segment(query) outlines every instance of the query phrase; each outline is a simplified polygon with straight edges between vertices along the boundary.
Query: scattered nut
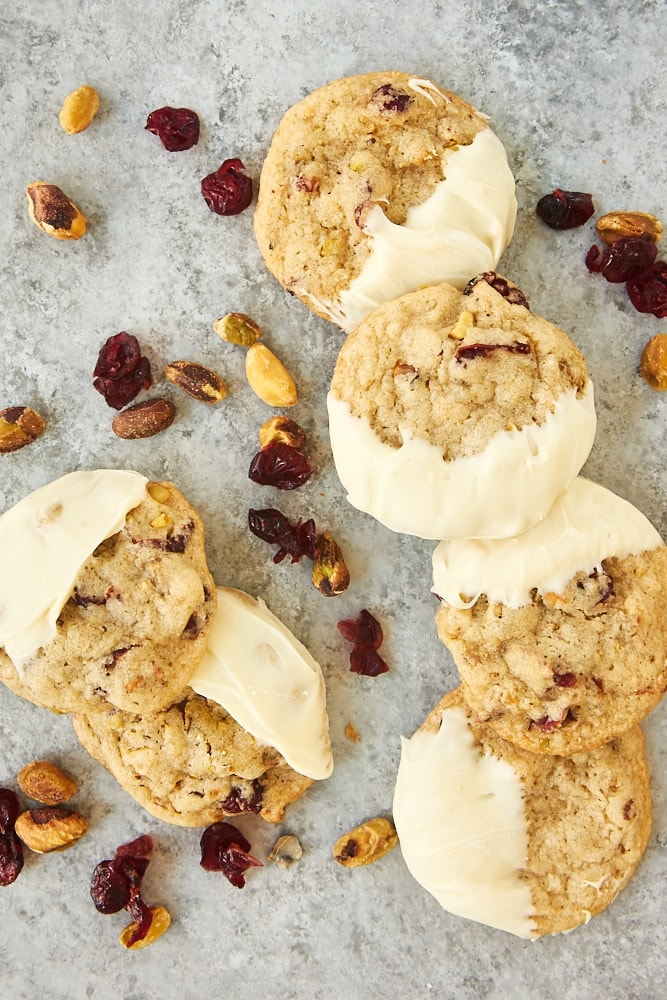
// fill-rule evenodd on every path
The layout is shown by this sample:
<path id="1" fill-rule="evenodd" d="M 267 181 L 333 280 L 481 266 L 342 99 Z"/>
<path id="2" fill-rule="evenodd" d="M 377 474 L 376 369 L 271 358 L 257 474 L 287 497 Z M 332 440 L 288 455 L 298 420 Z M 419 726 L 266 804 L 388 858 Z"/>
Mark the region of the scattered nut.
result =
<path id="1" fill-rule="evenodd" d="M 339 547 L 330 534 L 323 532 L 317 538 L 312 574 L 313 585 L 325 596 L 337 596 L 346 590 L 350 582 L 350 575 Z"/>
<path id="2" fill-rule="evenodd" d="M 303 849 L 297 837 L 293 835 L 284 835 L 279 838 L 268 855 L 268 861 L 274 861 L 281 869 L 285 870 L 302 857 L 303 853 Z"/>
<path id="3" fill-rule="evenodd" d="M 157 398 L 135 404 L 120 412 L 112 421 L 112 430 L 119 437 L 126 439 L 134 439 L 151 437 L 170 426 L 175 418 L 175 407 L 171 402 L 163 398 Z"/>
<path id="4" fill-rule="evenodd" d="M 286 416 L 278 415 L 266 421 L 259 430 L 259 440 L 260 448 L 263 449 L 272 443 L 277 442 L 286 444 L 298 450 L 302 449 L 305 443 L 305 433 L 299 425 Z"/>
<path id="5" fill-rule="evenodd" d="M 99 109 L 100 104 L 99 95 L 94 88 L 84 85 L 68 95 L 64 101 L 60 113 L 60 123 L 65 132 L 69 134 L 75 134 L 83 131 L 91 124 Z"/>
<path id="6" fill-rule="evenodd" d="M 46 426 L 43 418 L 34 410 L 28 407 L 18 406 L 0 410 L 0 454 L 7 454 L 17 450 L 35 441 L 43 432 Z"/>
<path id="7" fill-rule="evenodd" d="M 610 245 L 620 238 L 625 237 L 639 237 L 646 236 L 656 243 L 660 241 L 663 231 L 663 227 L 660 221 L 650 213 L 632 212 L 610 212 L 599 218 L 596 223 L 596 229 L 601 240 L 605 245 Z"/>
<path id="8" fill-rule="evenodd" d="M 463 340 L 467 334 L 468 330 L 474 326 L 474 318 L 473 314 L 467 311 L 463 311 L 452 329 L 448 332 L 448 337 L 455 340 Z"/>
<path id="9" fill-rule="evenodd" d="M 667 387 L 667 334 L 659 333 L 649 340 L 642 353 L 640 364 L 640 374 L 647 384 L 657 391 L 665 391 Z"/>
<path id="10" fill-rule="evenodd" d="M 361 736 L 359 732 L 351 722 L 346 725 L 344 732 L 345 737 L 350 740 L 354 742 L 358 742 L 361 740 Z"/>
<path id="11" fill-rule="evenodd" d="M 213 322 L 213 331 L 224 340 L 245 347 L 250 347 L 258 341 L 261 335 L 261 330 L 257 323 L 244 313 L 232 312 Z"/>
<path id="12" fill-rule="evenodd" d="M 175 385 L 197 400 L 210 404 L 214 404 L 225 398 L 227 394 L 227 388 L 223 378 L 214 371 L 198 363 L 187 361 L 175 361 L 164 367 L 164 374 L 168 381 Z"/>
<path id="13" fill-rule="evenodd" d="M 147 484 L 147 491 L 152 498 L 158 503 L 166 503 L 171 495 L 171 491 L 165 483 L 152 481 Z"/>
<path id="14" fill-rule="evenodd" d="M 37 760 L 23 767 L 19 772 L 17 778 L 19 786 L 24 793 L 34 799 L 49 806 L 54 806 L 71 798 L 78 790 L 78 782 L 53 762 L 46 760 Z"/>
<path id="15" fill-rule="evenodd" d="M 146 947 L 162 936 L 171 924 L 171 918 L 169 913 L 164 906 L 149 907 L 152 915 L 152 921 L 149 929 L 145 937 L 138 939 L 132 943 L 130 942 L 138 926 L 137 922 L 133 922 L 125 927 L 119 936 L 119 940 L 122 945 L 129 950 L 137 950 Z"/>
<path id="16" fill-rule="evenodd" d="M 385 818 L 378 817 L 362 824 L 339 838 L 333 848 L 334 859 L 343 866 L 349 868 L 357 868 L 375 862 L 388 853 L 396 846 L 398 839 L 396 831 L 392 824 Z"/>
<path id="17" fill-rule="evenodd" d="M 279 359 L 264 345 L 258 342 L 249 347 L 246 357 L 246 373 L 249 384 L 258 397 L 264 402 L 271 406 L 280 407 L 288 407 L 297 404 L 297 391 L 292 377 Z"/>
<path id="18" fill-rule="evenodd" d="M 65 808 L 56 806 L 46 806 L 24 811 L 17 819 L 15 826 L 16 832 L 25 845 L 33 851 L 39 854 L 65 850 L 74 845 L 88 830 L 88 822 L 84 817 Z"/>
<path id="19" fill-rule="evenodd" d="M 56 238 L 64 240 L 77 240 L 85 234 L 88 220 L 58 186 L 41 181 L 37 181 L 28 185 L 26 189 L 30 217 L 42 231 Z"/>

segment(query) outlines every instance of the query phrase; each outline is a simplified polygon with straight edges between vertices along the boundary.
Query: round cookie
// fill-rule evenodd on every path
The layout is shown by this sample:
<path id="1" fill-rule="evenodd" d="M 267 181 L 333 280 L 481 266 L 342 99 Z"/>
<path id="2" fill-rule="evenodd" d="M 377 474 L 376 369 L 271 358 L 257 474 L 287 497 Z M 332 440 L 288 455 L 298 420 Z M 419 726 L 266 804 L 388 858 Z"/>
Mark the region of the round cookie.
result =
<path id="1" fill-rule="evenodd" d="M 412 874 L 448 911 L 529 938 L 572 930 L 608 906 L 629 880 L 644 852 L 652 826 L 649 778 L 641 731 L 637 726 L 597 750 L 569 758 L 534 755 L 505 742 L 487 726 L 474 723 L 460 688 L 446 695 L 411 740 L 404 740 L 392 811 L 404 858 Z"/>
<path id="2" fill-rule="evenodd" d="M 114 706 L 130 711 L 154 712 L 178 701 L 205 650 L 207 636 L 216 606 L 215 585 L 206 563 L 203 522 L 173 483 L 150 483 L 138 474 L 100 470 L 70 474 L 35 492 L 3 516 L 8 536 L 19 524 L 17 545 L 26 552 L 26 575 L 10 577 L 18 592 L 1 597 L 0 679 L 16 693 L 56 712 L 89 712 Z M 102 505 L 110 494 L 119 505 L 113 523 L 100 521 Z M 12 551 L 4 547 L 0 559 L 5 574 L 11 571 Z M 16 626 L 16 610 L 25 607 L 33 617 Z M 39 589 L 42 570 L 47 578 L 43 594 Z"/>
<path id="3" fill-rule="evenodd" d="M 597 484 L 579 477 L 554 505 L 544 521 L 517 538 L 493 541 L 457 540 L 439 543 L 433 555 L 433 591 L 442 600 L 436 618 L 439 635 L 454 657 L 468 702 L 479 722 L 485 722 L 504 738 L 535 753 L 567 755 L 595 748 L 635 725 L 658 703 L 667 688 L 667 625 L 664 612 L 667 595 L 667 548 L 649 521 L 633 506 Z"/>
<path id="4" fill-rule="evenodd" d="M 429 538 L 506 537 L 520 533 L 544 516 L 558 495 L 579 472 L 592 446 L 596 424 L 592 388 L 582 356 L 565 332 L 531 312 L 521 292 L 497 274 L 487 273 L 472 281 L 462 293 L 448 283 L 421 289 L 377 308 L 346 340 L 340 352 L 327 399 L 332 450 L 338 475 L 351 503 L 394 530 Z"/>
<path id="5" fill-rule="evenodd" d="M 93 716 L 73 715 L 74 729 L 84 748 L 111 773 L 125 791 L 158 819 L 181 826 L 205 826 L 240 812 L 254 812 L 270 822 L 279 822 L 283 817 L 286 806 L 298 798 L 314 782 L 290 768 L 274 748 L 259 744 L 216 703 L 189 691 L 182 701 L 160 713 L 143 715 L 119 711 L 97 712 Z"/>
<path id="6" fill-rule="evenodd" d="M 447 281 L 462 288 L 473 275 L 494 268 L 512 236 L 516 213 L 514 182 L 502 144 L 488 125 L 487 118 L 454 94 L 442 90 L 430 81 L 392 70 L 336 80 L 308 95 L 285 114 L 274 136 L 261 173 L 254 223 L 258 244 L 268 268 L 287 290 L 301 298 L 312 310 L 349 332 L 377 305 L 424 285 Z"/>

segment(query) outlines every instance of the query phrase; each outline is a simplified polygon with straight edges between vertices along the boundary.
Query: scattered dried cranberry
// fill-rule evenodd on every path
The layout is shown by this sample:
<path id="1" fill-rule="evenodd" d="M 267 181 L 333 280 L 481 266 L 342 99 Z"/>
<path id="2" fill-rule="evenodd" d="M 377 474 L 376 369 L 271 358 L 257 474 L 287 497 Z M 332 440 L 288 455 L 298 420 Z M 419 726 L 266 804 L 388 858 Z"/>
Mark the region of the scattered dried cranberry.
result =
<path id="1" fill-rule="evenodd" d="M 264 541 L 277 544 L 279 547 L 273 558 L 274 563 L 280 563 L 286 556 L 290 556 L 292 563 L 298 562 L 304 555 L 314 560 L 317 540 L 317 534 L 314 519 L 309 519 L 303 523 L 300 519 L 295 527 L 278 509 L 269 508 L 261 510 L 250 509 L 248 513 L 248 522 L 251 532 Z"/>
<path id="2" fill-rule="evenodd" d="M 531 353 L 531 349 L 530 344 L 521 342 L 514 342 L 510 344 L 490 344 L 482 343 L 460 346 L 455 353 L 455 361 L 463 364 L 467 361 L 476 359 L 482 357 L 487 357 L 494 352 L 498 350 L 504 350 L 510 353 L 527 355 Z"/>
<path id="3" fill-rule="evenodd" d="M 657 255 L 657 245 L 649 238 L 629 236 L 619 238 L 601 252 L 597 245 L 592 245 L 586 255 L 585 262 L 588 270 L 594 273 L 602 273 L 606 280 L 613 283 L 625 282 L 638 276 L 654 262 Z"/>
<path id="4" fill-rule="evenodd" d="M 355 673 L 366 676 L 374 677 L 386 672 L 390 669 L 386 662 L 375 649 L 355 646 L 350 654 L 350 670 Z"/>
<path id="5" fill-rule="evenodd" d="M 194 112 L 185 108 L 175 108 L 166 106 L 149 113 L 145 129 L 159 137 L 165 149 L 169 151 L 184 151 L 196 145 L 199 139 L 200 129 L 199 116 Z"/>
<path id="6" fill-rule="evenodd" d="M 97 910 L 105 915 L 118 912 L 125 907 L 137 925 L 127 944 L 131 945 L 145 938 L 150 929 L 153 917 L 151 910 L 142 899 L 140 894 L 141 884 L 152 855 L 153 843 L 151 837 L 144 835 L 118 848 L 114 859 L 102 861 L 94 870 L 91 879 L 90 893 Z"/>
<path id="7" fill-rule="evenodd" d="M 244 872 L 251 867 L 262 866 L 261 862 L 250 854 L 250 844 L 234 825 L 224 822 L 217 822 L 206 828 L 201 836 L 201 866 L 208 871 L 221 871 L 233 886 L 241 888 L 245 885 Z"/>
<path id="8" fill-rule="evenodd" d="M 586 193 L 565 191 L 561 189 L 555 189 L 552 193 L 544 196 L 538 201 L 536 208 L 537 215 L 546 225 L 553 229 L 562 230 L 573 228 L 583 225 L 594 213 L 594 207 L 591 194 Z"/>
<path id="9" fill-rule="evenodd" d="M 300 487 L 310 478 L 313 470 L 306 458 L 297 448 L 280 441 L 272 441 L 263 448 L 254 456 L 249 469 L 248 478 L 257 484 L 273 486 L 282 490 L 290 490 Z"/>
<path id="10" fill-rule="evenodd" d="M 376 618 L 364 608 L 356 619 L 346 619 L 338 622 L 337 627 L 342 636 L 349 642 L 357 646 L 376 650 L 381 646 L 383 639 L 383 630 Z"/>
<path id="11" fill-rule="evenodd" d="M 18 799 L 16 795 L 10 788 L 0 788 L 0 886 L 7 886 L 15 882 L 24 864 L 22 843 L 15 831 L 14 826 L 20 810 Z"/>
<path id="12" fill-rule="evenodd" d="M 650 313 L 659 318 L 667 317 L 667 262 L 658 260 L 640 275 L 627 282 L 627 289 L 631 302 L 637 310 L 643 313 Z"/>
<path id="13" fill-rule="evenodd" d="M 375 90 L 369 101 L 369 105 L 381 114 L 386 115 L 401 114 L 406 112 L 412 100 L 408 93 L 398 90 L 390 84 L 384 84 Z"/>
<path id="14" fill-rule="evenodd" d="M 93 374 L 93 387 L 103 395 L 108 405 L 119 410 L 136 397 L 140 390 L 150 388 L 152 381 L 151 367 L 147 358 L 142 355 L 137 338 L 123 331 L 107 340 L 100 351 Z"/>
<path id="15" fill-rule="evenodd" d="M 226 159 L 216 171 L 206 176 L 201 182 L 201 188 L 202 194 L 210 210 L 219 215 L 228 216 L 238 214 L 250 205 L 253 195 L 253 187 L 251 178 L 241 171 L 245 169 L 241 159 Z"/>
<path id="16" fill-rule="evenodd" d="M 20 811 L 19 801 L 16 795 L 11 789 L 5 788 L 0 788 L 0 833 L 6 834 L 12 831 Z"/>

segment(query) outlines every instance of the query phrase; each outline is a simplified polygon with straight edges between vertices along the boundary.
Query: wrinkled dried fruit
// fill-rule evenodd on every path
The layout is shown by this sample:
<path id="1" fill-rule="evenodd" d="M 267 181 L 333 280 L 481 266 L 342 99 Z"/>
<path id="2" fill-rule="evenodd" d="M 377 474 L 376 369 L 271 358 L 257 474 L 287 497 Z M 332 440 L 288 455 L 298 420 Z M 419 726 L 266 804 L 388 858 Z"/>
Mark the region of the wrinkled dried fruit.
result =
<path id="1" fill-rule="evenodd" d="M 169 151 L 184 151 L 197 144 L 200 132 L 200 122 L 197 114 L 189 109 L 165 106 L 152 112 L 148 115 L 145 129 L 159 137 L 165 149 Z"/>
<path id="2" fill-rule="evenodd" d="M 19 801 L 13 790 L 6 788 L 0 788 L 0 834 L 6 834 L 12 832 L 20 811 Z"/>
<path id="3" fill-rule="evenodd" d="M 58 186 L 42 181 L 37 181 L 28 185 L 26 189 L 30 218 L 43 232 L 62 240 L 77 240 L 85 234 L 87 226 L 87 219 L 77 207 Z"/>
<path id="4" fill-rule="evenodd" d="M 280 869 L 285 870 L 302 857 L 303 853 L 302 847 L 297 837 L 293 835 L 283 835 L 276 842 L 268 855 L 268 860 L 276 863 Z"/>
<path id="5" fill-rule="evenodd" d="M 251 178 L 244 173 L 245 168 L 240 158 L 226 159 L 216 171 L 206 176 L 201 182 L 201 188 L 202 194 L 210 210 L 219 215 L 228 216 L 238 214 L 250 205 L 253 197 L 253 187 Z"/>
<path id="6" fill-rule="evenodd" d="M 647 384 L 657 391 L 661 392 L 667 390 L 667 334 L 659 333 L 649 340 L 642 353 L 640 365 L 640 374 Z"/>
<path id="7" fill-rule="evenodd" d="M 455 353 L 455 362 L 464 364 L 468 361 L 487 357 L 496 351 L 506 351 L 513 354 L 529 355 L 531 352 L 530 344 L 516 341 L 510 344 L 494 344 L 480 343 L 460 346 Z"/>
<path id="8" fill-rule="evenodd" d="M 158 398 L 140 402 L 120 412 L 112 422 L 112 430 L 119 437 L 126 439 L 137 439 L 151 437 L 164 430 L 172 424 L 176 413 L 174 405 L 168 400 L 163 398 Z"/>
<path id="9" fill-rule="evenodd" d="M 586 255 L 585 262 L 588 270 L 594 273 L 602 273 L 606 280 L 613 283 L 625 282 L 639 275 L 654 262 L 657 254 L 657 248 L 655 243 L 644 237 L 629 236 L 620 238 L 601 252 L 596 245 L 591 246 Z"/>
<path id="10" fill-rule="evenodd" d="M 659 318 L 667 317 L 667 262 L 658 260 L 639 276 L 627 282 L 627 290 L 632 303 L 637 310 L 643 313 L 650 313 Z"/>
<path id="11" fill-rule="evenodd" d="M 104 914 L 112 914 L 125 907 L 133 918 L 134 924 L 127 929 L 126 947 L 131 947 L 149 934 L 153 920 L 153 912 L 142 899 L 140 894 L 141 884 L 152 855 L 153 846 L 152 837 L 144 835 L 119 847 L 114 859 L 101 862 L 97 865 L 91 878 L 90 893 L 97 910 Z"/>
<path id="12" fill-rule="evenodd" d="M 232 787 L 230 793 L 225 800 L 220 804 L 225 813 L 232 814 L 240 814 L 246 812 L 258 814 L 261 810 L 263 802 L 262 789 L 259 782 L 256 779 L 253 783 L 253 790 L 250 798 L 245 797 L 239 787 Z"/>
<path id="13" fill-rule="evenodd" d="M 248 383 L 258 397 L 268 405 L 276 407 L 290 407 L 297 404 L 297 392 L 295 384 L 290 374 L 282 363 L 264 344 L 257 342 L 247 350 L 245 367 Z"/>
<path id="14" fill-rule="evenodd" d="M 224 822 L 217 822 L 204 829 L 201 839 L 201 866 L 208 871 L 221 871 L 233 886 L 241 888 L 246 884 L 244 874 L 250 867 L 263 866 L 261 862 L 250 854 L 250 844 L 234 825 Z"/>
<path id="15" fill-rule="evenodd" d="M 16 820 L 15 829 L 17 834 L 26 846 L 36 853 L 48 853 L 65 850 L 73 846 L 88 831 L 88 822 L 84 817 L 65 808 L 56 806 L 46 806 L 24 811 Z"/>
<path id="16" fill-rule="evenodd" d="M 351 868 L 356 868 L 375 862 L 391 851 L 396 845 L 398 841 L 396 830 L 388 820 L 382 817 L 377 817 L 362 824 L 340 837 L 334 845 L 332 852 L 335 860 L 344 867 Z"/>
<path id="17" fill-rule="evenodd" d="M 272 560 L 279 564 L 286 556 L 290 556 L 292 563 L 298 562 L 304 555 L 314 560 L 317 537 L 314 519 L 299 521 L 295 527 L 278 509 L 269 508 L 261 510 L 250 509 L 248 515 L 248 524 L 252 533 L 263 540 L 279 546 Z"/>
<path id="18" fill-rule="evenodd" d="M 5 833 L 0 833 L 0 886 L 7 886 L 15 882 L 23 867 L 24 861 L 22 843 L 13 829 Z"/>
<path id="19" fill-rule="evenodd" d="M 339 546 L 329 533 L 323 532 L 318 535 L 315 547 L 315 552 L 312 576 L 313 585 L 325 596 L 338 596 L 348 588 L 350 581 L 350 576 Z"/>
<path id="20" fill-rule="evenodd" d="M 360 675 L 374 677 L 378 676 L 389 671 L 389 666 L 375 649 L 359 646 L 355 646 L 350 653 L 350 671 Z"/>
<path id="21" fill-rule="evenodd" d="M 0 410 L 0 454 L 8 454 L 34 442 L 43 432 L 46 426 L 43 418 L 33 409 L 23 406 L 16 406 Z"/>
<path id="22" fill-rule="evenodd" d="M 411 97 L 408 93 L 398 90 L 390 84 L 385 84 L 378 87 L 371 97 L 369 103 L 371 108 L 383 115 L 390 116 L 397 114 L 402 114 L 406 112 L 412 101 Z"/>
<path id="23" fill-rule="evenodd" d="M 150 945 L 165 933 L 171 923 L 170 913 L 162 906 L 149 907 L 150 922 L 147 930 L 142 934 L 141 921 L 134 921 L 123 929 L 119 937 L 120 943 L 129 950 L 137 950 Z"/>
<path id="24" fill-rule="evenodd" d="M 18 773 L 17 780 L 20 788 L 25 794 L 38 801 L 47 805 L 57 805 L 71 798 L 78 791 L 78 784 L 76 780 L 51 761 L 45 760 L 37 760 L 23 767 Z"/>
<path id="25" fill-rule="evenodd" d="M 383 639 L 382 627 L 375 617 L 364 608 L 356 619 L 346 619 L 338 622 L 337 627 L 342 636 L 349 642 L 356 646 L 377 649 L 381 646 Z"/>
<path id="26" fill-rule="evenodd" d="M 302 450 L 306 440 L 304 431 L 296 422 L 283 415 L 278 415 L 268 419 L 259 430 L 259 440 L 260 448 L 263 449 L 271 443 L 280 442 L 300 451 Z"/>
<path id="27" fill-rule="evenodd" d="M 246 314 L 234 312 L 214 321 L 213 326 L 214 332 L 224 340 L 240 346 L 249 347 L 256 343 L 261 335 L 260 326 Z"/>
<path id="28" fill-rule="evenodd" d="M 268 485 L 283 490 L 290 490 L 300 487 L 312 476 L 312 468 L 303 454 L 295 448 L 279 441 L 275 441 L 262 448 L 253 458 L 249 468 L 248 477 L 251 481 L 261 485 Z"/>
<path id="29" fill-rule="evenodd" d="M 192 397 L 200 401 L 211 404 L 217 403 L 227 396 L 227 387 L 222 377 L 212 370 L 198 363 L 187 361 L 175 361 L 164 367 L 164 375 L 167 379 Z"/>
<path id="30" fill-rule="evenodd" d="M 99 96 L 96 90 L 92 87 L 84 85 L 68 95 L 64 101 L 60 113 L 60 123 L 65 132 L 69 134 L 77 134 L 89 127 L 98 111 L 100 104 Z"/>
<path id="31" fill-rule="evenodd" d="M 134 336 L 123 331 L 107 339 L 100 351 L 93 373 L 93 386 L 103 396 L 110 407 L 120 410 L 142 390 L 149 389 L 153 381 L 149 359 L 142 355 L 138 340 Z"/>
<path id="32" fill-rule="evenodd" d="M 638 212 L 610 212 L 599 218 L 596 223 L 596 229 L 601 240 L 605 245 L 610 245 L 620 238 L 629 236 L 638 237 L 647 237 L 657 243 L 662 237 L 663 227 L 660 221 L 651 214 Z"/>
<path id="33" fill-rule="evenodd" d="M 553 229 L 562 230 L 573 228 L 583 225 L 594 213 L 594 207 L 591 195 L 587 193 L 567 191 L 556 189 L 552 193 L 544 196 L 537 202 L 536 211 L 539 218 L 548 226 Z"/>
<path id="34" fill-rule="evenodd" d="M 512 285 L 505 278 L 493 271 L 489 271 L 478 275 L 469 281 L 464 290 L 463 294 L 467 295 L 471 294 L 473 289 L 478 282 L 483 280 L 492 287 L 501 295 L 511 303 L 524 306 L 525 308 L 530 309 L 528 300 L 520 289 Z"/>

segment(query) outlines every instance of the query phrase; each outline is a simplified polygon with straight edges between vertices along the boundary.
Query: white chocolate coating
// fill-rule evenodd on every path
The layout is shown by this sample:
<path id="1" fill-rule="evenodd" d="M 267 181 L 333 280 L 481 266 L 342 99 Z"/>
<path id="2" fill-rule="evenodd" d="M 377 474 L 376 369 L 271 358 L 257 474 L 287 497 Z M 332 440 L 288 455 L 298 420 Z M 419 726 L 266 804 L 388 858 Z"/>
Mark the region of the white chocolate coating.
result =
<path id="1" fill-rule="evenodd" d="M 324 779 L 332 773 L 333 765 L 329 736 L 325 686 L 321 668 L 308 651 L 262 601 L 240 591 L 218 587 L 218 609 L 209 634 L 206 652 L 189 683 L 195 692 L 220 704 L 238 723 L 258 740 L 276 748 L 295 771 L 314 779 Z"/>
<path id="2" fill-rule="evenodd" d="M 329 392 L 327 400 L 332 451 L 338 475 L 352 505 L 369 514 L 393 530 L 432 539 L 509 537 L 524 531 L 546 514 L 555 499 L 580 471 L 592 447 L 596 425 L 593 388 L 590 382 L 579 399 L 574 389 L 562 394 L 544 423 L 496 433 L 482 453 L 445 462 L 440 449 L 426 441 L 405 435 L 400 449 L 381 442 L 366 419 L 353 416 L 348 405 Z"/>
<path id="3" fill-rule="evenodd" d="M 438 733 L 421 731 L 402 741 L 402 753 L 394 792 L 393 815 L 403 855 L 410 873 L 447 911 L 528 938 L 535 937 L 534 910 L 529 886 L 519 878 L 519 870 L 527 865 L 528 835 L 521 780 L 510 764 L 489 754 L 481 756 L 473 741 L 463 708 L 446 709 Z"/>
<path id="4" fill-rule="evenodd" d="M 496 540 L 462 539 L 440 542 L 433 554 L 433 592 L 451 606 L 459 608 L 471 607 L 481 594 L 486 594 L 491 602 L 516 607 L 529 603 L 531 590 L 560 593 L 577 572 L 590 573 L 601 566 L 602 559 L 640 553 L 662 545 L 661 537 L 645 516 L 632 505 L 601 486 L 579 476 L 554 503 L 546 517 L 539 523 L 518 537 Z"/>
<path id="5" fill-rule="evenodd" d="M 378 204 L 368 214 L 364 229 L 372 244 L 371 253 L 360 272 L 334 303 L 313 302 L 348 333 L 379 304 L 427 285 L 447 282 L 462 290 L 475 274 L 494 269 L 513 234 L 517 207 L 514 181 L 502 143 L 488 127 L 478 133 L 469 145 L 444 150 L 441 155 L 445 177 L 426 201 L 409 209 L 405 223 L 399 226 L 388 219 Z"/>
<path id="6" fill-rule="evenodd" d="M 119 470 L 74 471 L 38 489 L 11 508 L 0 519 L 0 643 L 18 671 L 44 646 L 56 636 L 56 620 L 70 596 L 81 568 L 100 543 L 123 527 L 127 513 L 141 502 L 146 492 L 146 478 L 135 472 Z"/>

